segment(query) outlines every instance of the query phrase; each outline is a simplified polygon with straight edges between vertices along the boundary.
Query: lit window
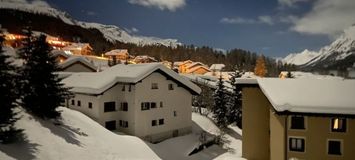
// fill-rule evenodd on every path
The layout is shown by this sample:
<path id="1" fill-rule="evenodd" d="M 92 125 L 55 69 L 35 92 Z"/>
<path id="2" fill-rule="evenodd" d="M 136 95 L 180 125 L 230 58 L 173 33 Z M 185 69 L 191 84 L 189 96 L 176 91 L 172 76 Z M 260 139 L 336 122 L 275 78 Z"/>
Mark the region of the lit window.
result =
<path id="1" fill-rule="evenodd" d="M 158 84 L 156 83 L 152 83 L 151 88 L 152 89 L 158 89 Z"/>
<path id="2" fill-rule="evenodd" d="M 291 116 L 291 129 L 305 129 L 305 124 L 304 117 L 302 116 Z"/>
<path id="3" fill-rule="evenodd" d="M 302 138 L 289 138 L 289 149 L 290 151 L 303 152 L 305 151 L 305 140 Z"/>
<path id="4" fill-rule="evenodd" d="M 329 140 L 328 143 L 328 154 L 335 155 L 342 155 L 341 150 L 341 141 L 331 140 Z"/>
<path id="5" fill-rule="evenodd" d="M 169 90 L 174 90 L 173 84 L 169 84 L 168 87 Z"/>
<path id="6" fill-rule="evenodd" d="M 331 126 L 332 128 L 331 127 L 332 132 L 346 132 L 346 119 L 344 118 L 332 118 L 331 121 Z"/>

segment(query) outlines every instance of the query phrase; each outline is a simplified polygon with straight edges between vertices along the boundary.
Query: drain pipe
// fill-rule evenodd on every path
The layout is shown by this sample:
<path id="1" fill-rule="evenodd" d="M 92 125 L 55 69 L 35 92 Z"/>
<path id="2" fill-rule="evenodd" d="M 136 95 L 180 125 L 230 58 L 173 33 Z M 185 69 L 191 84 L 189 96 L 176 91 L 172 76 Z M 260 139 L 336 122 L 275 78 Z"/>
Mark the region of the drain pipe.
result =
<path id="1" fill-rule="evenodd" d="M 287 153 L 288 147 L 287 143 L 288 145 L 288 136 L 287 138 L 288 134 L 287 136 L 288 128 L 288 115 L 286 112 L 285 117 L 286 115 L 285 122 L 285 128 L 284 132 L 285 136 L 285 149 L 284 150 L 285 154 L 284 152 L 285 158 L 285 160 L 287 160 L 288 156 Z"/>

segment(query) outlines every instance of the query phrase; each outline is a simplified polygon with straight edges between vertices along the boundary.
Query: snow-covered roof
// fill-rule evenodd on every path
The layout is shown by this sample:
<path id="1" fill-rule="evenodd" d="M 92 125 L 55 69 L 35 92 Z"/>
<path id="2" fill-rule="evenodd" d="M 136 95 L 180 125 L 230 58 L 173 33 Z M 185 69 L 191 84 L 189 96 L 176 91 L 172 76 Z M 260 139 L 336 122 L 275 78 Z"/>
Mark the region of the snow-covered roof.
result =
<path id="1" fill-rule="evenodd" d="M 210 70 L 221 70 L 226 66 L 223 64 L 213 64 L 210 66 Z"/>
<path id="2" fill-rule="evenodd" d="M 81 63 L 95 71 L 97 70 L 97 67 L 89 61 L 84 57 L 78 56 L 73 56 L 67 59 L 62 63 L 61 63 L 58 65 L 62 68 L 65 68 L 77 62 Z"/>
<path id="3" fill-rule="evenodd" d="M 194 62 L 186 66 L 187 69 L 194 68 L 192 67 L 199 66 L 205 66 L 203 63 L 199 62 Z M 205 68 L 209 69 L 206 67 L 205 67 Z"/>
<path id="4" fill-rule="evenodd" d="M 199 65 L 197 66 L 196 66 L 187 70 L 187 73 L 192 73 L 197 70 L 201 68 L 206 70 L 207 72 L 211 72 L 210 71 L 207 67 Z"/>
<path id="5" fill-rule="evenodd" d="M 85 47 L 90 47 L 91 48 L 90 44 L 88 43 L 72 43 L 72 44 L 63 48 L 63 50 L 80 50 Z"/>
<path id="6" fill-rule="evenodd" d="M 71 56 L 67 54 L 63 51 L 61 50 L 54 50 L 51 52 L 53 55 L 54 56 L 60 56 L 60 55 L 64 57 L 68 58 Z"/>
<path id="7" fill-rule="evenodd" d="M 287 111 L 291 112 L 300 113 L 331 114 L 350 114 L 355 115 L 355 80 L 348 80 L 326 79 L 290 79 L 268 78 L 258 78 L 257 81 L 262 91 L 268 99 L 276 111 L 281 112 Z"/>
<path id="8" fill-rule="evenodd" d="M 145 64 L 130 64 L 126 65 L 122 64 L 119 64 L 107 69 L 102 72 L 92 73 L 76 73 L 63 80 L 63 82 L 66 86 L 71 87 L 73 92 L 91 94 L 100 94 L 104 92 L 111 87 L 117 83 L 136 83 L 138 82 L 152 73 L 160 70 L 180 83 L 188 89 L 198 94 L 201 92 L 201 89 L 193 83 L 177 74 L 177 73 L 167 68 L 163 65 L 158 63 L 149 63 Z"/>
<path id="9" fill-rule="evenodd" d="M 317 79 L 339 79 L 339 80 L 343 79 L 342 77 L 327 75 L 322 75 L 314 74 L 310 72 L 295 71 L 291 71 L 292 76 L 295 78 L 305 78 L 310 79 L 308 78 Z M 280 75 L 285 76 L 288 74 L 288 71 L 282 71 L 280 74 Z"/>
<path id="10" fill-rule="evenodd" d="M 124 56 L 128 55 L 128 50 L 126 49 L 115 49 L 113 50 L 112 50 L 108 52 L 105 53 L 106 56 L 115 56 L 120 55 Z"/>

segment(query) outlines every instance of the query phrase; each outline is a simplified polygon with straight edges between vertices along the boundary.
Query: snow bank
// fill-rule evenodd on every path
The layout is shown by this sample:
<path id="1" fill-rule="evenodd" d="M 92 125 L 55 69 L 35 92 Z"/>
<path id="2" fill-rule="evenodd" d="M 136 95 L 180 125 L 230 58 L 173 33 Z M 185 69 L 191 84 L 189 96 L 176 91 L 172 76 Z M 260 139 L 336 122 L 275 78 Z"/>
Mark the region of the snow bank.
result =
<path id="1" fill-rule="evenodd" d="M 123 136 L 115 134 L 107 130 L 100 125 L 81 113 L 76 111 L 61 107 L 62 115 L 61 125 L 55 125 L 49 121 L 45 121 L 31 116 L 23 112 L 21 114 L 22 118 L 16 123 L 16 127 L 24 129 L 24 135 L 26 139 L 22 142 L 8 145 L 0 145 L 0 159 L 4 160 L 19 159 L 45 159 L 49 160 L 64 159 L 102 160 L 111 159 L 140 159 L 144 160 L 149 159 L 160 159 L 143 141 L 138 138 L 131 136 Z"/>

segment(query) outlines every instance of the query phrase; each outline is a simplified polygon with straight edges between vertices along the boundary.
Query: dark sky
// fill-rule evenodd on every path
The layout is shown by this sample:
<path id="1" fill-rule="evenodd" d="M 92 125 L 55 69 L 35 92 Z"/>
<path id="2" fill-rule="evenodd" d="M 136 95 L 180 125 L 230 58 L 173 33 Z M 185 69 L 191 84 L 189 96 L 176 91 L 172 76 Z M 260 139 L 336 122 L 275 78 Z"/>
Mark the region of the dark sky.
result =
<path id="1" fill-rule="evenodd" d="M 106 24 L 113 24 L 125 29 L 136 35 L 153 36 L 163 38 L 174 38 L 185 44 L 193 44 L 199 46 L 206 45 L 227 50 L 234 48 L 240 48 L 265 54 L 274 57 L 283 57 L 288 54 L 294 52 L 300 52 L 305 49 L 316 50 L 325 45 L 328 45 L 340 32 L 346 28 L 346 22 L 339 26 L 330 27 L 323 29 L 322 25 L 326 25 L 332 22 L 332 17 L 326 19 L 328 13 L 342 12 L 341 8 L 337 10 L 337 5 L 341 7 L 346 3 L 355 4 L 351 2 L 353 0 L 339 0 L 339 4 L 331 5 L 323 11 L 316 8 L 327 2 L 332 2 L 332 0 L 99 0 L 85 0 L 81 1 L 65 0 L 46 0 L 51 6 L 67 12 L 74 18 L 82 21 L 95 22 Z"/>

